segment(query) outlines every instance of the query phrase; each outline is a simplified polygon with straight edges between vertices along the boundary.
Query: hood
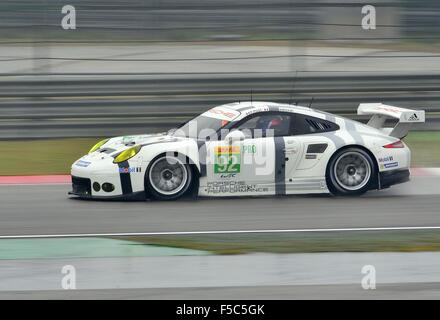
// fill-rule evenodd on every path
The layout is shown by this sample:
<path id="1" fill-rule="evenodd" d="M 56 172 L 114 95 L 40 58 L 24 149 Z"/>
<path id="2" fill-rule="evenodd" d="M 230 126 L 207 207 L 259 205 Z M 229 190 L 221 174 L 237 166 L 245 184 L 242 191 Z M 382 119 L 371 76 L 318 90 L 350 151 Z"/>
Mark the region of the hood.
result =
<path id="1" fill-rule="evenodd" d="M 121 152 L 135 145 L 143 145 L 143 146 L 151 144 L 171 142 L 181 140 L 185 138 L 171 136 L 164 133 L 160 133 L 158 134 L 153 134 L 135 135 L 115 137 L 110 139 L 105 145 L 100 148 L 100 152 L 104 152 L 108 154 L 112 154 Z"/>

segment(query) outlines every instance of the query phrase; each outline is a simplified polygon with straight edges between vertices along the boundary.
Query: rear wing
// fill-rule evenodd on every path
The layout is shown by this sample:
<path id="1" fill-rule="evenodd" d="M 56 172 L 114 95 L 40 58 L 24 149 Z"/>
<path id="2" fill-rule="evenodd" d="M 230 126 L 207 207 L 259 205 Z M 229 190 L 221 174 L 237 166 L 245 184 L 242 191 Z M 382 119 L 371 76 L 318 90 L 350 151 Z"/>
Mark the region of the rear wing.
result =
<path id="1" fill-rule="evenodd" d="M 392 136 L 401 139 L 406 136 L 411 128 L 413 123 L 425 123 L 425 110 L 414 110 L 387 105 L 380 103 L 365 103 L 358 106 L 358 115 L 370 115 L 372 116 L 367 125 L 383 131 Z M 385 121 L 390 118 L 398 119 L 397 125 L 391 129 L 384 128 Z"/>

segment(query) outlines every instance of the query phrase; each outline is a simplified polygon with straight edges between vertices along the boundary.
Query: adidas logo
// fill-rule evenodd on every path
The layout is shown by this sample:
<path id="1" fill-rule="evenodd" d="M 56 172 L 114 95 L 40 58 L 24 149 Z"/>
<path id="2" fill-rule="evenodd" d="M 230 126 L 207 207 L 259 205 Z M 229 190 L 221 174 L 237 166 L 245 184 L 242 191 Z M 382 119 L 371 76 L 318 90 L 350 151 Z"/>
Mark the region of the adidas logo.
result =
<path id="1" fill-rule="evenodd" d="M 415 113 L 409 117 L 408 120 L 409 121 L 417 121 L 418 119 L 417 114 Z"/>

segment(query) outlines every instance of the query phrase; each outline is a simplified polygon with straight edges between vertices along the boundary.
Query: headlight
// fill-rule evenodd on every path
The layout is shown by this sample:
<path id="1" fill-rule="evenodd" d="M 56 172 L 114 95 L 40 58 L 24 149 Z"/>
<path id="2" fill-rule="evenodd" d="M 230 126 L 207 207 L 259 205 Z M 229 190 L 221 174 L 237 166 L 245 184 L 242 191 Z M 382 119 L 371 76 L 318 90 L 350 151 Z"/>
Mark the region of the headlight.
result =
<path id="1" fill-rule="evenodd" d="M 118 163 L 126 161 L 133 157 L 141 150 L 141 146 L 140 145 L 136 145 L 136 146 L 130 148 L 122 152 L 115 158 L 113 162 L 116 163 Z"/>
<path id="2" fill-rule="evenodd" d="M 104 139 L 106 140 L 103 140 L 99 142 L 92 147 L 88 153 L 90 154 L 90 153 L 94 152 L 104 145 L 106 143 L 110 140 L 108 139 Z"/>

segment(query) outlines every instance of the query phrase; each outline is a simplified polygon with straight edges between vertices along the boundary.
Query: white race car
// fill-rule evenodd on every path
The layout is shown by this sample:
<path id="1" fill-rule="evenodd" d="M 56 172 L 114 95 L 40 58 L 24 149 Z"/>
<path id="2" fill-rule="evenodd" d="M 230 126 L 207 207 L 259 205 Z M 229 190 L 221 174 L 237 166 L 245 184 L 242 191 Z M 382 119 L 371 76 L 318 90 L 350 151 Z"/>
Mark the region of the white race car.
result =
<path id="1" fill-rule="evenodd" d="M 104 140 L 96 144 L 89 153 L 74 163 L 71 170 L 73 189 L 69 194 L 85 198 L 112 198 L 116 199 L 147 198 L 166 200 L 176 199 L 185 195 L 200 196 L 257 196 L 314 193 L 331 193 L 337 195 L 359 195 L 369 190 L 386 188 L 409 180 L 410 151 L 403 141 L 413 123 L 425 122 L 425 112 L 421 110 L 411 110 L 377 103 L 359 104 L 358 114 L 372 116 L 367 125 L 348 119 L 302 106 L 265 102 L 238 102 L 215 107 L 167 133 L 119 137 Z M 393 128 L 385 128 L 385 120 L 397 122 Z"/>

